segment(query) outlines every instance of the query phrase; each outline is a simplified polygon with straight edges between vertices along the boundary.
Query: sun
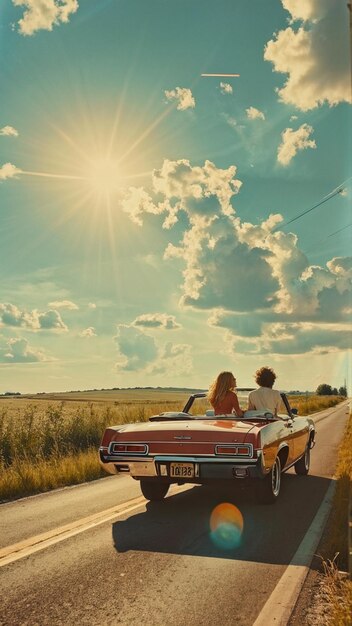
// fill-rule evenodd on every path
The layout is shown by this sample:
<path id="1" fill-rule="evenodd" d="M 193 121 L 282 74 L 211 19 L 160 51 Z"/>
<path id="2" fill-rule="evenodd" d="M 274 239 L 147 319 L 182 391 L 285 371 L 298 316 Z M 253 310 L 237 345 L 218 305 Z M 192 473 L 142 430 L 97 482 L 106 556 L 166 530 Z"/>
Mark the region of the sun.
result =
<path id="1" fill-rule="evenodd" d="M 98 195 L 109 195 L 113 194 L 119 190 L 121 186 L 121 172 L 117 160 L 101 157 L 93 160 L 89 160 L 84 176 L 91 190 Z"/>

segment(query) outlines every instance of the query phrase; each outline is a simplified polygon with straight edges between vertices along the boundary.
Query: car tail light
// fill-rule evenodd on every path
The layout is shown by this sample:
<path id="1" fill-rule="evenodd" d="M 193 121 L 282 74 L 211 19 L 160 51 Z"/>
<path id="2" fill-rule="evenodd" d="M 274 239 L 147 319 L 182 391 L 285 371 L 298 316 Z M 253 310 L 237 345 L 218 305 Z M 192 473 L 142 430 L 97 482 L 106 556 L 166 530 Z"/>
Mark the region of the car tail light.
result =
<path id="1" fill-rule="evenodd" d="M 122 443 L 112 442 L 110 445 L 110 452 L 114 454 L 134 454 L 143 455 L 147 454 L 148 450 L 148 446 L 143 443 Z"/>
<path id="2" fill-rule="evenodd" d="M 253 448 L 251 444 L 220 444 L 215 446 L 215 455 L 229 455 L 234 456 L 249 457 L 253 456 Z"/>

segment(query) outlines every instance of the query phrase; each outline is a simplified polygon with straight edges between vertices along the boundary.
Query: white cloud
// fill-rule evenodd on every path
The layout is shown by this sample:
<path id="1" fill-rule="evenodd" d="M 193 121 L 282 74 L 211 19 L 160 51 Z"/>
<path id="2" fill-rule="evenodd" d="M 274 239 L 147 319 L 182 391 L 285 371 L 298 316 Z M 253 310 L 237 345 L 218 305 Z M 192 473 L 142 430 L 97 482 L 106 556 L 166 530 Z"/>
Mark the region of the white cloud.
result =
<path id="1" fill-rule="evenodd" d="M 17 130 L 11 126 L 7 125 L 0 129 L 0 136 L 9 136 L 18 137 L 19 134 Z"/>
<path id="2" fill-rule="evenodd" d="M 65 308 L 71 310 L 78 310 L 79 308 L 76 304 L 71 301 L 67 300 L 63 300 L 59 301 L 54 301 L 49 303 L 49 306 L 56 308 L 54 309 L 61 308 Z"/>
<path id="3" fill-rule="evenodd" d="M 193 369 L 193 363 L 191 354 L 192 352 L 192 346 L 188 344 L 174 344 L 168 341 L 162 348 L 159 353 L 158 358 L 155 363 L 148 368 L 148 373 L 155 375 L 169 374 L 171 371 L 174 376 L 190 374 Z"/>
<path id="4" fill-rule="evenodd" d="M 117 328 L 117 334 L 115 340 L 118 351 L 118 360 L 116 365 L 119 370 L 126 371 L 136 371 L 141 370 L 156 359 L 158 352 L 157 346 L 155 340 L 150 336 L 138 329 L 129 325 L 119 324 Z"/>
<path id="5" fill-rule="evenodd" d="M 26 339 L 16 338 L 11 338 L 7 343 L 7 349 L 0 348 L 0 363 L 9 363 L 13 364 L 18 363 L 30 363 L 50 360 L 43 351 L 34 349 L 30 347 Z"/>
<path id="6" fill-rule="evenodd" d="M 171 101 L 175 100 L 177 103 L 177 110 L 183 111 L 191 108 L 191 109 L 195 107 L 195 100 L 190 89 L 186 88 L 177 87 L 174 89 L 169 91 L 167 90 L 164 92 L 167 100 Z"/>
<path id="7" fill-rule="evenodd" d="M 230 202 L 232 196 L 238 193 L 242 183 L 235 178 L 236 166 L 231 166 L 224 170 L 217 168 L 211 161 L 206 161 L 203 167 L 199 166 L 192 167 L 188 160 L 183 159 L 176 161 L 165 160 L 160 170 L 154 170 L 152 179 L 154 192 L 164 197 L 162 201 L 155 203 L 152 197 L 142 188 L 129 188 L 122 200 L 122 207 L 136 224 L 142 225 L 142 213 L 147 213 L 156 215 L 167 214 L 163 225 L 164 228 L 171 228 L 178 220 L 177 213 L 182 210 L 191 215 L 206 218 L 207 214 L 211 220 L 218 211 L 224 214 L 234 214 Z"/>
<path id="8" fill-rule="evenodd" d="M 12 178 L 21 173 L 21 170 L 14 165 L 10 163 L 5 163 L 4 165 L 0 167 L 0 181 L 8 179 L 8 178 Z"/>
<path id="9" fill-rule="evenodd" d="M 339 331 L 344 332 L 348 321 L 346 312 L 350 309 L 352 292 L 351 273 L 352 260 L 348 258 L 333 258 L 323 267 L 310 265 L 307 258 L 299 248 L 297 235 L 278 230 L 278 226 L 283 219 L 280 214 L 271 215 L 258 224 L 243 221 L 237 216 L 232 200 L 242 185 L 236 178 L 236 166 L 221 170 L 208 161 L 203 167 L 191 165 L 188 160 L 166 161 L 153 176 L 153 190 L 144 203 L 129 213 L 132 219 L 142 225 L 143 213 L 166 214 L 165 222 L 170 228 L 177 221 L 179 210 L 186 216 L 184 231 L 178 244 L 169 243 L 163 256 L 170 263 L 175 259 L 183 264 L 180 306 L 191 306 L 195 309 L 212 311 L 212 324 L 228 330 L 237 342 L 246 337 L 247 349 L 266 351 L 280 336 L 287 350 L 295 344 L 290 338 L 298 334 L 301 347 L 312 345 L 308 341 L 309 332 L 298 325 L 304 323 L 317 328 L 324 324 L 341 324 Z M 342 350 L 341 334 L 331 327 L 331 334 L 325 329 L 328 338 L 322 347 L 335 344 Z M 322 341 L 318 332 L 313 345 L 318 349 Z M 295 151 L 304 142 L 301 136 L 294 146 Z M 149 360 L 154 368 L 156 356 Z"/>
<path id="10" fill-rule="evenodd" d="M 51 330 L 68 331 L 67 327 L 64 323 L 59 313 L 55 310 L 51 310 L 42 313 L 36 310 L 30 311 L 20 310 L 17 306 L 10 303 L 0 303 L 0 325 L 4 326 L 21 327 L 32 331 L 45 330 Z"/>
<path id="11" fill-rule="evenodd" d="M 233 117 L 226 114 L 222 114 L 228 125 L 232 128 L 237 130 L 238 128 L 242 128 L 242 126 L 239 127 L 238 124 L 237 120 Z"/>
<path id="12" fill-rule="evenodd" d="M 289 75 L 283 87 L 277 90 L 281 101 L 295 106 L 305 112 L 327 102 L 331 107 L 341 102 L 351 102 L 349 35 L 349 13 L 345 0 L 307 0 L 300 2 L 296 0 L 282 0 L 283 6 L 291 13 L 292 21 L 300 20 L 305 23 L 297 28 L 291 25 L 278 33 L 267 43 L 264 53 L 264 59 L 273 63 L 274 71 Z"/>
<path id="13" fill-rule="evenodd" d="M 172 330 L 176 329 L 181 328 L 180 324 L 176 322 L 175 316 L 171 315 L 164 314 L 158 313 L 153 314 L 144 314 L 137 317 L 132 323 L 133 326 L 138 327 L 153 329 L 154 328 L 166 330 Z"/>
<path id="14" fill-rule="evenodd" d="M 121 371 L 138 371 L 143 370 L 146 374 L 153 375 L 170 374 L 171 371 L 173 375 L 187 374 L 192 371 L 191 346 L 188 344 L 175 344 L 168 342 L 161 346 L 157 344 L 154 338 L 132 325 L 119 324 L 117 328 L 117 336 L 114 338 L 118 349 L 118 360 L 116 364 L 117 369 Z"/>
<path id="15" fill-rule="evenodd" d="M 88 327 L 80 332 L 79 335 L 80 337 L 85 338 L 91 338 L 97 335 L 94 327 Z"/>
<path id="16" fill-rule="evenodd" d="M 300 150 L 311 148 L 316 148 L 316 141 L 309 138 L 312 132 L 314 132 L 313 128 L 307 124 L 303 124 L 295 131 L 291 128 L 287 128 L 281 133 L 282 142 L 278 148 L 277 159 L 280 164 L 284 166 L 289 165 L 292 159 L 297 153 Z"/>
<path id="17" fill-rule="evenodd" d="M 282 0 L 283 7 L 290 12 L 293 20 L 312 21 L 314 22 L 326 16 L 331 7 L 331 0 L 306 0 L 298 2 L 295 0 Z"/>
<path id="18" fill-rule="evenodd" d="M 223 95 L 233 94 L 233 87 L 229 83 L 221 82 L 220 83 L 220 90 Z"/>
<path id="19" fill-rule="evenodd" d="M 77 11 L 79 5 L 77 0 L 12 0 L 15 7 L 24 7 L 25 9 L 23 16 L 18 22 L 18 30 L 23 35 L 32 35 L 39 30 L 45 30 L 52 31 L 53 26 L 68 22 L 71 15 Z"/>
<path id="20" fill-rule="evenodd" d="M 265 120 L 265 116 L 263 112 L 252 106 L 248 108 L 247 107 L 246 112 L 248 119 L 254 120 L 256 119 Z"/>

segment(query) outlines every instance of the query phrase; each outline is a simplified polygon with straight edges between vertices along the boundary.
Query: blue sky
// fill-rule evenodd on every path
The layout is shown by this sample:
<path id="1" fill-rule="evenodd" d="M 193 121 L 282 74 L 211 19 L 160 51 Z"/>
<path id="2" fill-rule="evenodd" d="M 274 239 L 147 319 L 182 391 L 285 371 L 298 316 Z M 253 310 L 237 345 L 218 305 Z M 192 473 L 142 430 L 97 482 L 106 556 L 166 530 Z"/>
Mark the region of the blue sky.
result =
<path id="1" fill-rule="evenodd" d="M 127 386 L 207 386 L 220 370 L 232 369 L 240 386 L 253 384 L 254 369 L 268 364 L 277 371 L 279 388 L 310 390 L 325 382 L 338 386 L 351 379 L 350 357 L 351 331 L 351 161 L 350 128 L 351 104 L 348 11 L 344 0 L 217 0 L 80 0 L 6 0 L 0 7 L 0 38 L 2 98 L 0 113 L 0 390 L 25 392 Z M 239 77 L 201 77 L 205 73 L 235 74 Z M 295 221 L 291 220 L 325 199 L 321 205 Z"/>

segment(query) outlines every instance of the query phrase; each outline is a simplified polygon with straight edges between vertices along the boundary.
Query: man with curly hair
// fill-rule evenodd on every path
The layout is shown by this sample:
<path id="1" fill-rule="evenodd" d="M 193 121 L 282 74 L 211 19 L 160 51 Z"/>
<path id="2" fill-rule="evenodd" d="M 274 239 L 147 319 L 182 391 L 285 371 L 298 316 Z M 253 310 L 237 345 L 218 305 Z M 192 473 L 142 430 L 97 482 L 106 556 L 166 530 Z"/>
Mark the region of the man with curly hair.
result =
<path id="1" fill-rule="evenodd" d="M 258 389 L 250 392 L 248 398 L 249 405 L 248 410 L 258 410 L 265 409 L 270 411 L 276 416 L 281 406 L 281 396 L 279 391 L 272 389 L 274 383 L 276 379 L 276 375 L 272 368 L 265 366 L 256 371 L 255 376 L 255 382 L 259 385 Z"/>

